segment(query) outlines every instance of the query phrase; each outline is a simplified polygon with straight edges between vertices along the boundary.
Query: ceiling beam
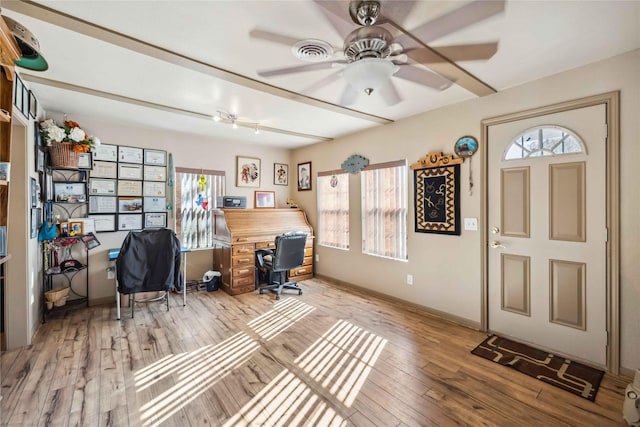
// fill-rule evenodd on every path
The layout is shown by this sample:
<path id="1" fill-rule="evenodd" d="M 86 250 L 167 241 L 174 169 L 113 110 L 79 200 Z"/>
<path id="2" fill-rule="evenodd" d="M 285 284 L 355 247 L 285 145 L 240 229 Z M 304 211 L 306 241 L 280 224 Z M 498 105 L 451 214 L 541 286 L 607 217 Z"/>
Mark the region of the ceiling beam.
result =
<path id="1" fill-rule="evenodd" d="M 25 81 L 32 83 L 85 94 L 143 107 L 207 120 L 212 122 L 212 115 L 203 113 L 138 99 L 103 91 L 54 80 L 30 74 L 20 73 L 20 77 Z M 235 122 L 239 126 L 254 129 L 258 125 L 259 130 L 267 132 L 303 138 L 313 140 L 318 142 L 323 141 L 330 141 L 334 139 L 330 137 L 302 133 L 271 127 L 260 125 L 254 122 L 249 123 L 239 120 Z M 229 123 L 232 122 L 225 120 Z"/>
<path id="2" fill-rule="evenodd" d="M 302 103 L 329 111 L 380 124 L 393 123 L 391 119 L 366 113 L 274 86 L 216 66 L 185 55 L 126 35 L 31 1 L 3 1 L 2 5 L 7 9 L 105 42 L 178 66 L 208 75 L 216 78 L 271 95 Z"/>

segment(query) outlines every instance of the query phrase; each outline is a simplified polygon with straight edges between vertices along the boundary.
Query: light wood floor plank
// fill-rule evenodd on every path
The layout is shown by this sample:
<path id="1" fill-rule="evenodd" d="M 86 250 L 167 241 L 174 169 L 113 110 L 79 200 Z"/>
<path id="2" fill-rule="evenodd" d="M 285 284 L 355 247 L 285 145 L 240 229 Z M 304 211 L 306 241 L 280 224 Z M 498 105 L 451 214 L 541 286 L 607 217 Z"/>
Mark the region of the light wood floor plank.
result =
<path id="1" fill-rule="evenodd" d="M 228 427 L 251 426 L 459 426 L 623 426 L 621 411 L 627 378 L 606 375 L 593 403 L 471 354 L 471 350 L 484 339 L 485 335 L 396 302 L 384 301 L 352 289 L 342 289 L 321 280 L 303 281 L 304 295 L 286 294 L 277 302 L 272 294 L 251 293 L 233 297 L 221 292 L 189 292 L 186 308 L 182 306 L 181 295 L 172 295 L 170 311 L 158 303 L 138 304 L 134 320 L 126 308 L 121 321 L 115 321 L 115 307 L 110 305 L 82 308 L 51 318 L 40 327 L 32 346 L 2 354 L 2 425 L 85 426 L 223 426 Z"/>

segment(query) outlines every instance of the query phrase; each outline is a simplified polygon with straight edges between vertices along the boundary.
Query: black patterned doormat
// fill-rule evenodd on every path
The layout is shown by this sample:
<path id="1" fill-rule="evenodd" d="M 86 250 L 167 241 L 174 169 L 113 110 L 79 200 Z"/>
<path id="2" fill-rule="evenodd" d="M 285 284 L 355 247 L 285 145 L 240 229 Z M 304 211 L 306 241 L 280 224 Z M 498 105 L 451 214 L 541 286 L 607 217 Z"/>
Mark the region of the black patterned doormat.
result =
<path id="1" fill-rule="evenodd" d="M 514 341 L 504 338 L 492 335 L 471 351 L 471 353 L 505 366 L 512 368 L 520 372 L 594 402 L 604 371 L 587 366 Z"/>

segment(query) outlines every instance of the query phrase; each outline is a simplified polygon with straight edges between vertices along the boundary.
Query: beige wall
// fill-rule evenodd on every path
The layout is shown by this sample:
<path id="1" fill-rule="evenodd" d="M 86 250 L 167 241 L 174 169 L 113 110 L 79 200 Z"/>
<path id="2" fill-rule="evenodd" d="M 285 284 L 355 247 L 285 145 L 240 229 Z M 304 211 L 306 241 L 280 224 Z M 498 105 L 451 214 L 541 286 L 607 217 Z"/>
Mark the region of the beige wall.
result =
<path id="1" fill-rule="evenodd" d="M 370 131 L 296 150 L 292 157 L 291 164 L 312 160 L 315 178 L 317 172 L 335 169 L 350 155 L 356 153 L 368 158 L 373 163 L 406 158 L 410 165 L 429 152 L 440 151 L 451 153 L 456 139 L 467 134 L 480 138 L 480 123 L 482 119 L 616 90 L 621 90 L 621 271 L 622 368 L 634 369 L 640 367 L 640 334 L 636 333 L 640 320 L 639 255 L 640 227 L 637 220 L 640 204 L 635 187 L 640 178 L 637 162 L 640 158 L 640 82 L 640 50 L 503 91 L 497 94 L 429 112 Z M 414 233 L 414 208 L 411 200 L 409 212 L 408 263 L 366 256 L 361 253 L 360 202 L 360 177 L 354 174 L 350 178 L 350 248 L 348 252 L 322 247 L 316 249 L 321 261 L 315 264 L 317 273 L 364 287 L 464 319 L 471 324 L 479 324 L 481 297 L 480 233 L 475 231 L 462 231 L 461 237 Z M 480 217 L 479 191 L 469 194 L 468 177 L 470 165 L 468 160 L 461 168 L 461 217 Z M 317 224 L 315 183 L 312 192 L 294 192 L 292 196 L 307 213 L 315 229 Z M 473 180 L 478 188 L 480 167 L 477 157 L 473 162 Z M 406 274 L 413 274 L 413 286 L 406 285 Z M 413 189 L 413 179 L 409 176 L 409 188 Z"/>

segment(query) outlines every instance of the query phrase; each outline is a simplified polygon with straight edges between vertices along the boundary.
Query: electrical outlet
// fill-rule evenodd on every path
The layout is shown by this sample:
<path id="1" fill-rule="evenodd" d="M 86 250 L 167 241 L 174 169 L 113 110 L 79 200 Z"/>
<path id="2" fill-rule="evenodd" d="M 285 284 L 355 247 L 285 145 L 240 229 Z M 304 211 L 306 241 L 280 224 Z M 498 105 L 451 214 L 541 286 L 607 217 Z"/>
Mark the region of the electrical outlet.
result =
<path id="1" fill-rule="evenodd" d="M 407 280 L 407 285 L 413 285 L 413 276 L 410 274 L 408 274 L 407 277 L 406 282 Z"/>
<path id="2" fill-rule="evenodd" d="M 315 261 L 317 262 L 321 261 L 320 260 L 319 254 L 316 254 L 315 257 Z"/>
<path id="3" fill-rule="evenodd" d="M 478 229 L 478 219 L 476 218 L 464 218 L 464 229 L 466 230 L 473 231 L 477 231 Z"/>
<path id="4" fill-rule="evenodd" d="M 108 269 L 107 270 L 107 279 L 115 279 L 115 273 L 114 269 L 110 268 Z"/>

